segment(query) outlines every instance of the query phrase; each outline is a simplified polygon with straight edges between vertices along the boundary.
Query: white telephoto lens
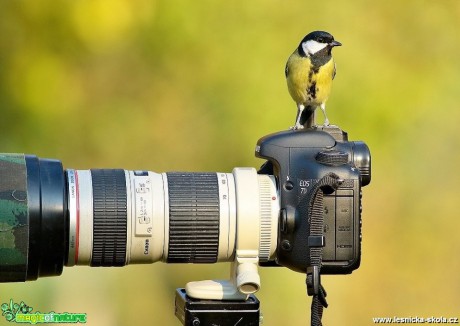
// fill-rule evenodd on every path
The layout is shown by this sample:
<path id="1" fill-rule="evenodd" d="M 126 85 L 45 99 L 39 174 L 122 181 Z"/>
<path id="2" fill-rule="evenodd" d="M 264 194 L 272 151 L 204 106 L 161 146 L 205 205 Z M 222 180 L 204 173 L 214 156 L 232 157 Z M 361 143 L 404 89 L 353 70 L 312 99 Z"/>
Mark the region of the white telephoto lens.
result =
<path id="1" fill-rule="evenodd" d="M 128 264 L 153 263 L 160 260 L 169 263 L 208 263 L 234 261 L 238 243 L 249 244 L 247 249 L 261 261 L 266 261 L 273 258 L 276 249 L 279 203 L 274 176 L 258 175 L 253 168 L 237 168 L 231 173 L 214 172 L 206 173 L 170 172 L 161 174 L 149 171 L 108 170 L 67 170 L 69 232 L 67 266 L 81 265 L 100 266 L 122 266 Z"/>

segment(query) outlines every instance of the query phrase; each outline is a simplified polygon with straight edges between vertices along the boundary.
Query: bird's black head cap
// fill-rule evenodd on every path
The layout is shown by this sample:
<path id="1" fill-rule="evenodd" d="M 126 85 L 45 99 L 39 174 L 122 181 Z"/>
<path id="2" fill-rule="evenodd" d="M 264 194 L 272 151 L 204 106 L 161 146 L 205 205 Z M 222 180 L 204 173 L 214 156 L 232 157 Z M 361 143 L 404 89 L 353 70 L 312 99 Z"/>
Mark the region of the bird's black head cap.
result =
<path id="1" fill-rule="evenodd" d="M 314 40 L 320 43 L 326 43 L 328 44 L 334 41 L 334 37 L 329 33 L 324 31 L 313 31 L 305 36 L 302 40 L 301 43 L 305 42 L 309 40 Z"/>
<path id="2" fill-rule="evenodd" d="M 332 47 L 339 46 L 342 44 L 339 42 L 335 41 L 333 36 L 329 33 L 324 31 L 313 31 L 305 36 L 301 41 L 298 47 L 298 51 L 301 56 L 305 56 L 306 54 L 304 49 L 303 46 L 304 43 L 310 41 L 315 41 L 322 44 L 327 44 L 326 52 L 329 56 L 331 52 Z"/>

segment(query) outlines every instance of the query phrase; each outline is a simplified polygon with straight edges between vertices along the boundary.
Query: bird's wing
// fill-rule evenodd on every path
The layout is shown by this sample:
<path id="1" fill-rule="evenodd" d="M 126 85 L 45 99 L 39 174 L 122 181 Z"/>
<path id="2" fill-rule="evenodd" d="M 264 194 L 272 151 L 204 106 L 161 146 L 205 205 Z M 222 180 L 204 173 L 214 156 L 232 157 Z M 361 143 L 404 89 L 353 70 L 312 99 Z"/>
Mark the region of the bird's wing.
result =
<path id="1" fill-rule="evenodd" d="M 285 76 L 287 79 L 287 77 L 289 73 L 288 63 L 287 61 L 285 68 Z"/>
<path id="2" fill-rule="evenodd" d="M 332 79 L 334 79 L 336 75 L 336 64 L 334 61 L 334 67 L 332 77 Z"/>

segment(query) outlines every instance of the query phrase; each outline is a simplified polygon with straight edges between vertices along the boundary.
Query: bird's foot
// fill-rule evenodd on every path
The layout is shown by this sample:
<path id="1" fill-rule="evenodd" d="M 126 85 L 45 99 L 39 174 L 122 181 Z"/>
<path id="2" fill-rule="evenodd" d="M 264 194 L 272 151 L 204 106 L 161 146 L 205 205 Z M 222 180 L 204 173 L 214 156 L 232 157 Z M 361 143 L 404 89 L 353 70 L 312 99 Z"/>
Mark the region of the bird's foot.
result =
<path id="1" fill-rule="evenodd" d="M 294 126 L 289 127 L 289 130 L 300 130 L 304 129 L 304 126 L 299 124 L 297 124 Z"/>
<path id="2" fill-rule="evenodd" d="M 326 118 L 323 124 L 323 126 L 328 127 L 326 126 L 330 126 L 330 123 L 328 119 Z"/>

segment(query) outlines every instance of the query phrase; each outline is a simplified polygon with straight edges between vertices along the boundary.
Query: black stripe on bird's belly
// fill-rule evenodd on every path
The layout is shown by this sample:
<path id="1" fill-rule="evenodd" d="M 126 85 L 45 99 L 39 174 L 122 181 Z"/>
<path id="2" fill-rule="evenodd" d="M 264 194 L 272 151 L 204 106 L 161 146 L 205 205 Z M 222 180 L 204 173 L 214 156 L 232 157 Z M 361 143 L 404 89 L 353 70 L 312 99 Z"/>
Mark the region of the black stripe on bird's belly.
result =
<path id="1" fill-rule="evenodd" d="M 308 76 L 308 82 L 311 83 L 313 76 L 314 72 L 315 74 L 320 70 L 318 69 L 313 68 L 311 69 L 310 70 Z"/>
<path id="2" fill-rule="evenodd" d="M 316 86 L 316 82 L 317 81 L 313 82 L 307 90 L 309 100 L 311 101 L 315 99 L 316 99 L 316 93 L 317 89 Z"/>
<path id="3" fill-rule="evenodd" d="M 312 67 L 309 72 L 308 77 L 308 82 L 310 85 L 310 87 L 306 89 L 307 93 L 307 100 L 310 101 L 311 101 L 316 98 L 316 90 L 317 92 L 316 85 L 316 81 L 312 82 L 313 77 L 314 73 L 316 75 L 319 71 L 319 67 Z"/>

